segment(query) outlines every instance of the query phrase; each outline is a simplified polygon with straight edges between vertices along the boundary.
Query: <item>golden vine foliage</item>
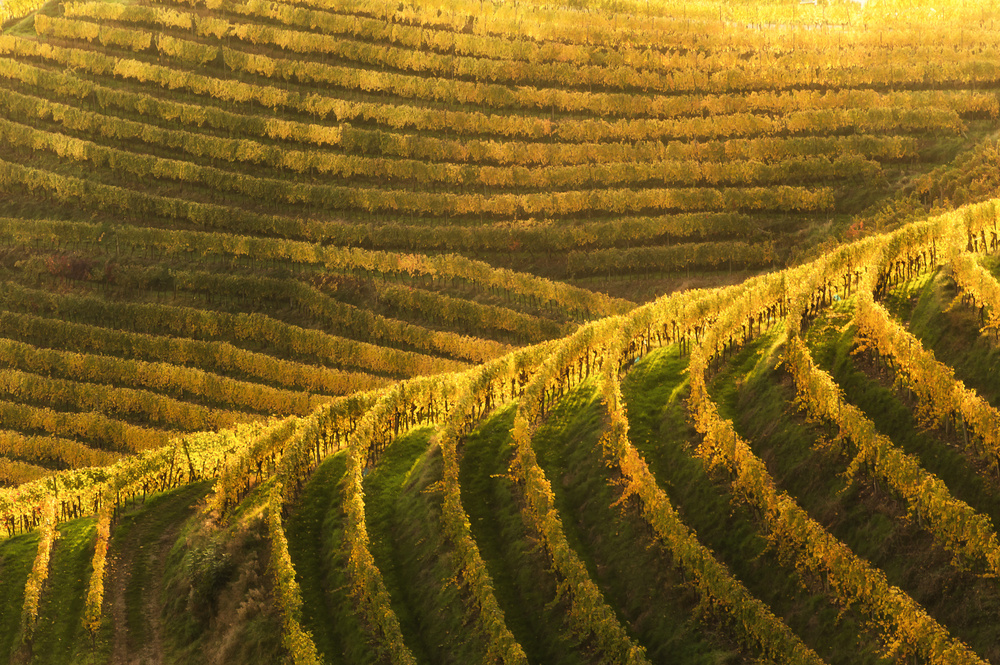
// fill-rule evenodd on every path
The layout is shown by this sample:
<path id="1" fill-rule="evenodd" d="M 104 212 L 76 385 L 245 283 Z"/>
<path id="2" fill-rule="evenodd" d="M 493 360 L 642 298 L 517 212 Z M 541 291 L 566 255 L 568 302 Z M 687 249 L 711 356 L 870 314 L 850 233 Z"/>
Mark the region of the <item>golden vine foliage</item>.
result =
<path id="1" fill-rule="evenodd" d="M 996 537 L 987 521 L 881 436 L 812 363 L 796 334 L 803 322 L 838 296 L 857 298 L 856 322 L 869 345 L 895 361 L 933 422 L 959 417 L 993 454 L 1000 451 L 1000 416 L 919 345 L 875 301 L 888 286 L 948 259 L 961 286 L 1000 317 L 1000 289 L 959 246 L 996 246 L 996 224 L 988 206 L 836 250 L 813 264 L 717 291 L 685 293 L 644 307 L 449 254 L 521 255 L 571 276 L 772 266 L 783 259 L 780 226 L 834 209 L 843 184 L 881 178 L 883 163 L 916 158 L 923 135 L 961 135 L 969 118 L 996 118 L 1000 105 L 984 88 L 1000 77 L 995 36 L 986 25 L 998 12 L 942 3 L 940 21 L 917 38 L 918 8 L 864 13 L 879 30 L 859 26 L 851 7 L 725 6 L 704 0 L 685 3 L 683 18 L 632 0 L 590 11 L 535 2 L 346 0 L 333 11 L 325 0 L 166 0 L 158 6 L 68 2 L 61 16 L 36 15 L 37 39 L 0 35 L 1 190 L 8 195 L 43 198 L 115 223 L 0 219 L 3 240 L 37 258 L 42 244 L 63 252 L 70 241 L 173 260 L 218 260 L 220 271 L 177 269 L 170 276 L 176 294 L 233 298 L 282 300 L 325 330 L 289 324 L 267 313 L 218 312 L 81 295 L 74 284 L 58 295 L 11 280 L 0 293 L 0 418 L 3 479 L 47 474 L 41 464 L 113 463 L 107 469 L 61 473 L 0 495 L 0 515 L 10 534 L 37 526 L 54 533 L 56 493 L 99 519 L 84 625 L 94 634 L 100 628 L 107 547 L 120 495 L 171 488 L 183 478 L 217 477 L 211 508 L 222 515 L 261 485 L 285 645 L 294 662 L 317 663 L 316 647 L 301 625 L 301 598 L 280 515 L 324 456 L 348 447 L 346 493 L 352 589 L 367 624 L 394 662 L 413 662 L 368 546 L 361 475 L 402 431 L 418 423 L 436 423 L 444 460 L 444 529 L 458 554 L 454 565 L 494 658 L 513 664 L 527 659 L 504 619 L 462 507 L 457 458 L 463 434 L 500 405 L 517 400 L 514 471 L 524 487 L 525 509 L 571 598 L 572 620 L 610 662 L 645 662 L 645 652 L 615 616 L 566 539 L 548 482 L 534 458 L 532 433 L 565 390 L 600 372 L 609 418 L 605 449 L 642 503 L 645 518 L 708 602 L 728 612 L 744 640 L 778 662 L 822 661 L 714 558 L 682 522 L 630 441 L 619 380 L 635 360 L 659 346 L 691 354 L 692 412 L 704 439 L 699 449 L 706 462 L 737 471 L 737 495 L 761 509 L 773 540 L 797 554 L 797 566 L 820 573 L 843 606 L 857 601 L 881 628 L 892 655 L 915 654 L 931 662 L 979 662 L 924 611 L 810 519 L 780 488 L 707 397 L 705 371 L 782 318 L 790 333 L 787 354 L 807 410 L 835 422 L 860 451 L 851 471 L 864 462 L 892 483 L 956 559 L 999 573 Z M 339 300 L 315 285 L 330 277 L 370 281 L 397 319 Z M 168 429 L 235 427 L 250 411 L 300 416 L 224 434 L 169 439 Z M 40 544 L 23 611 L 22 629 L 29 633 L 47 558 Z M 462 327 L 531 343 L 573 333 L 568 339 L 516 352 L 510 345 L 454 332 Z M 242 260 L 297 274 L 295 279 L 228 274 Z M 130 267 L 122 279 L 146 291 L 153 277 Z M 0 20 L 31 7 L 35 0 L 12 0 L 0 12 Z M 888 53 L 909 47 L 913 62 L 901 67 Z M 453 296 L 464 288 L 509 307 Z M 576 328 L 575 321 L 608 314 L 618 317 Z M 157 431 L 124 422 L 129 417 L 158 425 Z M 401 320 L 417 313 L 427 326 Z"/>
<path id="2" fill-rule="evenodd" d="M 55 507 L 56 501 L 54 495 L 46 498 L 42 506 L 41 523 L 39 529 L 39 542 L 35 559 L 24 590 L 24 600 L 21 615 L 18 644 L 30 644 L 37 623 L 40 598 L 42 590 L 49 573 L 49 562 L 54 542 L 57 536 Z"/>

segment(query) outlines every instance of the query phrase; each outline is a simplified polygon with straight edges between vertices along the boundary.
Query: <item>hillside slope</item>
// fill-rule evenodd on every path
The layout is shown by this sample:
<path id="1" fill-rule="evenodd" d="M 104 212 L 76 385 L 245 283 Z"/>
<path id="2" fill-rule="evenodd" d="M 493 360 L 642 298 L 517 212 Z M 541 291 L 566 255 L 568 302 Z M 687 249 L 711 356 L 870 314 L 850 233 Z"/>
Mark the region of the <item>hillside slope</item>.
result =
<path id="1" fill-rule="evenodd" d="M 997 247 L 997 203 L 988 202 L 847 245 L 817 261 L 722 289 L 685 292 L 582 327 L 565 339 L 521 350 L 462 373 L 413 379 L 323 405 L 310 415 L 221 435 L 202 434 L 100 470 L 62 473 L 0 493 L 11 536 L 0 545 L 7 608 L 0 632 L 14 662 L 217 661 L 274 656 L 298 662 L 659 662 L 672 653 L 687 662 L 748 661 L 856 663 L 892 660 L 976 664 L 1000 660 L 996 624 L 987 618 L 1000 599 L 992 581 L 1000 568 L 1000 542 L 997 537 L 1000 394 L 973 371 L 994 345 L 977 331 L 995 327 L 1000 284 L 980 258 Z M 952 368 L 935 359 L 933 338 L 948 337 Z"/>
<path id="2" fill-rule="evenodd" d="M 49 2 L 22 18 L 35 2 L 8 3 L 0 48 L 0 393 L 0 483 L 15 484 L 63 469 L 99 465 L 165 444 L 175 435 L 304 414 L 337 396 L 386 386 L 401 378 L 462 370 L 527 345 L 569 334 L 581 322 L 627 311 L 635 303 L 690 286 L 726 284 L 818 254 L 843 232 L 857 233 L 921 213 L 923 206 L 988 197 L 995 188 L 981 173 L 998 109 L 991 9 L 954 5 L 932 15 L 924 5 L 743 6 L 706 3 L 585 9 L 531 4 L 252 2 L 166 0 L 140 3 Z"/>
<path id="3" fill-rule="evenodd" d="M 568 7 L 538 3 L 161 0 L 126 3 L 18 0 L 0 7 L 0 609 L 0 663 L 293 663 L 1000 662 L 997 631 L 1000 495 L 1000 386 L 996 381 L 998 207 L 996 193 L 994 128 L 1000 79 L 991 7 L 955 3 L 610 3 Z"/>

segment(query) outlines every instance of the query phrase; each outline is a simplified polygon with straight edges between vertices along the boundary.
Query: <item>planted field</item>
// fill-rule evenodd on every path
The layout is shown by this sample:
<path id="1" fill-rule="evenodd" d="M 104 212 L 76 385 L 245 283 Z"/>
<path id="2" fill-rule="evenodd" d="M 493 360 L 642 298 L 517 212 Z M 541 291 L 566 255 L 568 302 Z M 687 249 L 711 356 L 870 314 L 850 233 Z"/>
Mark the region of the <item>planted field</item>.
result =
<path id="1" fill-rule="evenodd" d="M 94 649 L 134 655 L 149 647 L 134 636 L 160 634 L 180 619 L 161 610 L 119 624 L 115 618 L 146 599 L 112 592 L 122 572 L 108 573 L 105 556 L 120 566 L 138 565 L 121 550 L 122 520 L 143 521 L 145 496 L 195 479 L 215 477 L 203 515 L 182 525 L 230 552 L 216 595 L 243 579 L 233 572 L 258 560 L 226 543 L 254 536 L 270 545 L 261 591 L 274 597 L 275 609 L 256 618 L 280 625 L 281 642 L 260 646 L 288 654 L 296 662 L 358 662 L 363 652 L 398 662 L 470 661 L 550 662 L 654 662 L 675 651 L 694 663 L 721 657 L 789 662 L 989 662 L 997 659 L 995 626 L 978 609 L 1000 604 L 994 585 L 1000 550 L 993 523 L 998 514 L 995 389 L 972 389 L 917 336 L 934 333 L 927 317 L 968 315 L 968 349 L 994 343 L 976 339 L 978 325 L 989 331 L 996 278 L 982 263 L 999 216 L 991 201 L 845 246 L 812 263 L 721 289 L 685 292 L 585 325 L 562 340 L 530 346 L 467 370 L 411 379 L 318 406 L 311 414 L 219 435 L 199 435 L 92 472 L 63 472 L 4 493 L 10 548 L 37 526 L 37 550 L 33 566 L 22 565 L 25 599 L 14 654 L 28 655 L 45 582 L 56 523 L 98 511 L 97 537 L 83 624 L 93 635 Z M 336 639 L 325 628 L 336 616 Z"/>
<path id="2" fill-rule="evenodd" d="M 1000 81 L 991 7 L 881 3 L 556 6 L 531 3 L 173 0 L 128 3 L 23 1 L 0 6 L 0 657 L 14 663 L 224 662 L 365 663 L 1000 663 L 998 630 L 1000 389 L 995 374 L 1000 305 L 995 127 Z"/>
<path id="3" fill-rule="evenodd" d="M 171 1 L 156 3 L 59 2 L 4 5 L 10 17 L 0 38 L 0 271 L 0 349 L 3 481 L 11 484 L 161 446 L 179 434 L 230 427 L 271 416 L 302 415 L 335 397 L 384 387 L 401 378 L 457 371 L 572 331 L 583 321 L 621 313 L 663 291 L 727 283 L 816 254 L 826 237 L 914 213 L 912 200 L 897 195 L 906 182 L 932 203 L 953 189 L 983 198 L 975 157 L 936 177 L 951 157 L 977 145 L 999 113 L 985 9 L 975 19 L 960 6 L 932 25 L 912 6 L 889 19 L 885 7 L 851 15 L 850 7 L 742 9 L 704 4 L 606 13 L 553 7 L 453 6 Z M 927 34 L 914 44 L 914 26 Z"/>

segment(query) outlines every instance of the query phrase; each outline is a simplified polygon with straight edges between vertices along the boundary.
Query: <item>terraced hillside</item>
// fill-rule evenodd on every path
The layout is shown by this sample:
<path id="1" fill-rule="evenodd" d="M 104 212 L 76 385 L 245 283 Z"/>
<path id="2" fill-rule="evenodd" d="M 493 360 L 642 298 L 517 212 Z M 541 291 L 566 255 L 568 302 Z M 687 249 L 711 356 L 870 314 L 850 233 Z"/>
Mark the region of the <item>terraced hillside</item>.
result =
<path id="1" fill-rule="evenodd" d="M 400 378 L 459 370 L 574 330 L 578 322 L 627 311 L 633 303 L 580 287 L 603 289 L 639 301 L 686 286 L 725 283 L 817 253 L 832 234 L 863 230 L 944 197 L 983 198 L 996 189 L 976 165 L 990 159 L 988 135 L 999 110 L 992 10 L 951 6 L 928 22 L 928 8 L 772 5 L 744 8 L 704 3 L 613 12 L 532 5 L 212 2 L 49 3 L 20 20 L 32 3 L 10 3 L 0 43 L 0 237 L 3 283 L 0 293 L 0 481 L 13 485 L 61 469 L 98 465 L 167 443 L 173 435 L 307 413 L 333 397 L 385 386 Z M 979 156 L 958 169 L 966 179 L 946 186 L 934 174 L 956 154 Z"/>
<path id="2" fill-rule="evenodd" d="M 214 662 L 573 663 L 608 662 L 997 663 L 999 459 L 997 199 L 929 217 L 925 212 L 996 195 L 997 11 L 977 3 L 713 4 L 557 7 L 543 4 L 232 1 L 123 3 L 15 1 L 0 11 L 0 486 L 0 661 L 44 663 Z M 917 216 L 923 220 L 846 245 L 837 242 Z"/>
<path id="3" fill-rule="evenodd" d="M 277 416 L 304 415 L 335 397 L 384 386 L 399 378 L 459 370 L 510 351 L 514 346 L 550 338 L 572 329 L 577 316 L 624 309 L 621 301 L 525 275 L 501 271 L 455 256 L 429 257 L 404 256 L 240 236 L 151 229 L 136 230 L 83 222 L 4 220 L 5 280 L 2 287 L 0 408 L 3 412 L 0 453 L 15 461 L 0 472 L 6 482 L 19 482 L 58 469 L 104 464 L 120 456 L 162 446 L 178 433 L 223 428 Z"/>
<path id="4" fill-rule="evenodd" d="M 217 231 L 391 251 L 456 252 L 500 265 L 557 278 L 772 267 L 790 257 L 795 246 L 819 241 L 829 224 L 873 202 L 916 161 L 939 159 L 969 128 L 997 118 L 997 76 L 985 10 L 971 28 L 952 34 L 964 16 L 922 33 L 918 49 L 909 30 L 885 32 L 886 18 L 874 16 L 880 30 L 825 24 L 822 32 L 744 30 L 719 19 L 614 15 L 606 19 L 564 9 L 437 7 L 391 3 L 177 3 L 52 3 L 0 43 L 4 61 L 3 183 L 33 193 L 10 203 L 16 215 L 38 197 L 51 216 L 123 220 L 135 225 Z"/>
<path id="5" fill-rule="evenodd" d="M 1000 421 L 994 365 L 996 322 L 1000 284 L 990 269 L 997 246 L 997 200 L 843 246 L 812 263 L 720 289 L 688 291 L 582 327 L 564 339 L 525 348 L 466 371 L 407 380 L 320 406 L 309 415 L 220 435 L 200 434 L 102 469 L 66 472 L 4 491 L 0 498 L 10 536 L 0 547 L 6 608 L 0 634 L 14 662 L 120 662 L 138 658 L 191 661 L 284 657 L 294 662 L 599 662 L 732 661 L 985 663 L 1000 660 L 995 621 L 1000 545 L 993 525 L 999 508 Z M 948 353 L 957 369 L 951 367 L 936 359 L 935 349 Z"/>

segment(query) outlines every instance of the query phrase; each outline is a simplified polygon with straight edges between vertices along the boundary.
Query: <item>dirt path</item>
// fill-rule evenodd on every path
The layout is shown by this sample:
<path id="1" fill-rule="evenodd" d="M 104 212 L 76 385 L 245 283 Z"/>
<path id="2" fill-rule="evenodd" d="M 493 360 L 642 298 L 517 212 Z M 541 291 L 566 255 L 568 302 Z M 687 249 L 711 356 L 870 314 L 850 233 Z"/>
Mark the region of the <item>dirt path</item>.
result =
<path id="1" fill-rule="evenodd" d="M 143 618 L 146 628 L 146 641 L 142 648 L 140 658 L 136 662 L 148 665 L 160 665 L 163 661 L 162 628 L 160 617 L 162 606 L 163 580 L 167 557 L 180 531 L 182 523 L 177 521 L 163 533 L 153 547 L 147 563 L 149 585 L 144 589 Z"/>
<path id="2" fill-rule="evenodd" d="M 108 578 L 105 583 L 106 587 L 111 592 L 106 594 L 110 599 L 110 613 L 112 618 L 113 634 L 113 647 L 111 663 L 117 665 L 127 663 L 127 626 L 125 590 L 129 578 L 132 565 L 133 551 L 131 546 L 122 543 L 121 551 L 116 551 L 112 559 L 109 555 Z"/>
<path id="3" fill-rule="evenodd" d="M 162 665 L 164 658 L 161 620 L 163 581 L 167 557 L 185 521 L 195 511 L 197 500 L 204 494 L 200 489 L 185 488 L 150 501 L 145 506 L 124 516 L 116 529 L 113 548 L 114 558 L 109 570 L 107 593 L 110 603 L 109 612 L 113 621 L 112 665 Z M 129 595 L 141 598 L 140 607 L 129 608 Z"/>

